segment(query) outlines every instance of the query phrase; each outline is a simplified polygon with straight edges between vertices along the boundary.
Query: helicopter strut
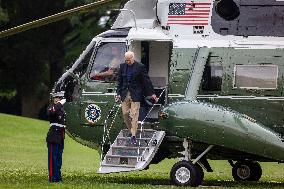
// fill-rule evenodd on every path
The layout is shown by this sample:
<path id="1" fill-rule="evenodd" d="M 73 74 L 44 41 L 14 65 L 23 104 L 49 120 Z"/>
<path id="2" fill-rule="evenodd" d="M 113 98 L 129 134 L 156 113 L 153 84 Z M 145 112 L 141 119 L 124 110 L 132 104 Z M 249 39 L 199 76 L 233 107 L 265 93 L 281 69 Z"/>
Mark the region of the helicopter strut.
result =
<path id="1" fill-rule="evenodd" d="M 172 182 L 180 186 L 184 186 L 188 185 L 193 186 L 199 186 L 202 182 L 204 177 L 204 173 L 202 167 L 207 171 L 209 172 L 213 172 L 207 160 L 204 158 L 207 153 L 212 149 L 214 145 L 210 145 L 196 158 L 193 161 L 191 160 L 192 156 L 191 149 L 193 145 L 192 146 L 192 141 L 188 139 L 184 139 L 183 145 L 185 149 L 185 151 L 179 153 L 184 155 L 184 156 L 181 161 L 175 163 L 171 170 L 170 175 Z"/>

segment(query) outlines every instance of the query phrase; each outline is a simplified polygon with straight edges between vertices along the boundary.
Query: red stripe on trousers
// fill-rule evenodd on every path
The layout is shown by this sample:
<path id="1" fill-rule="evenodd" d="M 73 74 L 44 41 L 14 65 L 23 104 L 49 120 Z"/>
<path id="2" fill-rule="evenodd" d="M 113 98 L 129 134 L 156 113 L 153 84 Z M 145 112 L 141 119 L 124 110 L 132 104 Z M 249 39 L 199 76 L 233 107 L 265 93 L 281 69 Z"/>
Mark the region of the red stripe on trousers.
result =
<path id="1" fill-rule="evenodd" d="M 52 145 L 50 142 L 50 165 L 49 169 L 50 171 L 49 175 L 50 179 L 50 182 L 52 182 L 52 178 L 53 174 L 51 173 L 53 173 L 52 170 L 53 166 L 52 168 Z"/>

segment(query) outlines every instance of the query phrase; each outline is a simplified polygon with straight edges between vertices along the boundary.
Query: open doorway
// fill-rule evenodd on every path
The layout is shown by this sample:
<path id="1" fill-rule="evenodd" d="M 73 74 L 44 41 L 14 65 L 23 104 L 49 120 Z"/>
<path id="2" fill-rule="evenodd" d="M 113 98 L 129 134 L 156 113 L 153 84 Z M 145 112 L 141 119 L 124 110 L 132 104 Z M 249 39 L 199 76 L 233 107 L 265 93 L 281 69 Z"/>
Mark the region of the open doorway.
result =
<path id="1" fill-rule="evenodd" d="M 131 41 L 129 49 L 135 53 L 135 60 L 144 64 L 154 87 L 155 93 L 159 99 L 158 103 L 153 106 L 145 101 L 141 103 L 139 121 L 151 122 L 158 122 L 158 113 L 161 107 L 162 106 L 167 103 L 167 97 L 168 87 L 167 89 L 169 78 L 169 66 L 171 57 L 172 47 L 172 41 L 138 41 L 133 40 L 135 41 Z"/>

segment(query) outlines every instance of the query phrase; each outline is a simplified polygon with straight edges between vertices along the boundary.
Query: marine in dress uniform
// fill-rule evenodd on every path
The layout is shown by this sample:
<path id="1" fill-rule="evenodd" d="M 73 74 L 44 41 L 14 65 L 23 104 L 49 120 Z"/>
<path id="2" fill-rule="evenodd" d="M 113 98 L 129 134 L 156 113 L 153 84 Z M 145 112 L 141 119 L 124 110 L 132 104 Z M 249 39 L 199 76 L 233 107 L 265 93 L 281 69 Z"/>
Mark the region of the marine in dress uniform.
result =
<path id="1" fill-rule="evenodd" d="M 46 140 L 47 144 L 48 152 L 48 163 L 49 181 L 52 182 L 61 182 L 62 180 L 61 172 L 62 160 L 62 156 L 64 147 L 65 129 L 65 123 L 66 113 L 65 113 L 63 105 L 66 101 L 64 98 L 64 91 L 62 92 L 58 92 L 53 94 L 53 103 L 49 106 L 48 111 L 50 122 L 50 128 L 47 134 Z"/>

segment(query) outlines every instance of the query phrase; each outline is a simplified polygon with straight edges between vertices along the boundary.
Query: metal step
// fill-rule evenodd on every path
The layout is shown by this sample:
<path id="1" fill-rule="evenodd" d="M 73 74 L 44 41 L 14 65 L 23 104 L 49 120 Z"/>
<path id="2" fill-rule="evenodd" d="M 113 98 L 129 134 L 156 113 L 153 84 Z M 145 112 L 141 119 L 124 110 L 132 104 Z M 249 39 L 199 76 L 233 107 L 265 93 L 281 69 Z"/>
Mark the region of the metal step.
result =
<path id="1" fill-rule="evenodd" d="M 122 130 L 119 134 L 115 141 L 101 163 L 101 166 L 98 173 L 106 173 L 128 171 L 141 170 L 148 166 L 158 149 L 165 135 L 165 131 L 157 131 L 150 129 L 146 129 L 141 132 L 141 138 L 137 137 L 136 141 L 137 141 L 136 145 L 130 144 L 130 137 L 127 137 L 128 133 L 128 130 Z M 140 130 L 137 134 L 137 136 L 140 136 Z"/>
<path id="2" fill-rule="evenodd" d="M 103 173 L 108 173 L 123 172 L 127 172 L 135 170 L 135 166 L 123 165 L 124 166 L 118 165 L 111 165 L 103 163 L 102 162 L 100 169 L 99 168 L 98 173 L 105 174 Z"/>
<path id="3" fill-rule="evenodd" d="M 128 147 L 122 146 L 112 146 L 111 151 L 112 152 L 111 155 L 129 156 L 141 156 L 143 151 L 147 148 L 143 147 L 134 147 L 126 146 Z M 139 155 L 138 153 L 139 150 Z"/>
<path id="4" fill-rule="evenodd" d="M 118 146 L 133 146 L 135 145 L 131 144 L 131 140 L 130 139 L 132 138 L 128 137 L 118 137 L 116 140 L 116 141 L 115 145 Z M 135 146 L 145 147 L 148 146 L 149 142 L 150 142 L 151 138 L 137 138 L 136 140 L 136 144 Z"/>
<path id="5" fill-rule="evenodd" d="M 135 167 L 137 163 L 137 157 L 131 156 L 127 156 L 111 155 L 107 155 L 105 158 L 105 162 L 106 164 L 119 165 L 130 165 Z"/>
<path id="6" fill-rule="evenodd" d="M 140 138 L 140 132 L 141 134 L 141 138 L 152 138 L 156 131 L 151 129 L 145 129 L 141 132 L 139 129 L 136 134 L 136 138 Z M 125 130 L 122 130 L 118 136 L 119 137 L 128 137 L 129 135 L 129 131 L 127 129 L 123 129 Z"/>
<path id="7" fill-rule="evenodd" d="M 108 167 L 112 168 L 110 167 L 124 168 L 128 168 L 129 171 L 133 170 L 136 166 L 136 164 L 134 165 L 120 164 L 117 165 L 113 164 L 109 164 L 103 163 L 105 164 L 101 164 L 101 166 L 106 167 Z M 119 172 L 121 171 L 117 171 L 115 172 Z M 113 170 L 112 172 L 114 172 Z M 129 169 L 130 168 L 132 169 Z"/>

